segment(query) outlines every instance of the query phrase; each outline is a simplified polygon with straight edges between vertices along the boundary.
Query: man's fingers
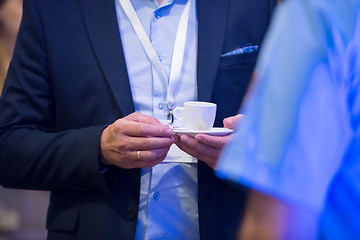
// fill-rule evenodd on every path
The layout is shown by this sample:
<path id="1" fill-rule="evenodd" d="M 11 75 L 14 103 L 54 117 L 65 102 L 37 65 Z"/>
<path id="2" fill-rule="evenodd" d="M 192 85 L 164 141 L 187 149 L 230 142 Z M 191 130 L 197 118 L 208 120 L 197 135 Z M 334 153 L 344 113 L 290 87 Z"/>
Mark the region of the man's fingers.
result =
<path id="1" fill-rule="evenodd" d="M 176 140 L 173 130 L 167 125 L 161 123 L 155 118 L 138 113 L 134 113 L 116 121 L 112 124 L 105 128 L 101 136 L 101 155 L 105 163 L 128 169 L 129 168 L 144 167 L 157 164 L 165 158 L 170 147 Z"/>
<path id="2" fill-rule="evenodd" d="M 216 162 L 216 161 L 218 157 L 218 152 L 214 149 L 209 150 L 204 153 L 198 152 L 193 148 L 186 144 L 180 141 L 176 143 L 178 147 L 182 150 L 186 152 L 192 156 L 204 162 L 214 169 Z"/>
<path id="3" fill-rule="evenodd" d="M 212 136 L 204 134 L 197 134 L 194 139 L 204 144 L 218 149 L 222 149 L 227 142 L 232 138 L 232 135 L 222 136 Z"/>
<path id="4" fill-rule="evenodd" d="M 151 150 L 156 149 L 170 147 L 174 142 L 175 144 L 175 140 L 173 136 L 169 137 L 127 137 L 126 140 L 127 149 L 132 150 Z"/>
<path id="5" fill-rule="evenodd" d="M 204 144 L 185 134 L 180 138 L 180 142 L 181 148 L 191 155 L 199 159 L 201 159 L 217 157 L 219 153 L 219 150 L 211 146 L 207 145 Z"/>
<path id="6" fill-rule="evenodd" d="M 166 155 L 165 156 L 159 157 L 159 158 L 152 161 L 142 163 L 140 167 L 143 168 L 149 168 L 153 167 L 158 164 L 162 162 L 165 159 Z"/>
<path id="7" fill-rule="evenodd" d="M 194 150 L 194 149 L 188 146 L 188 145 L 181 141 L 180 141 L 176 143 L 179 148 L 185 152 L 196 158 L 200 159 L 200 158 L 199 154 L 195 151 Z"/>
<path id="8" fill-rule="evenodd" d="M 238 123 L 244 116 L 243 114 L 237 114 L 237 115 L 230 117 L 224 119 L 223 122 L 225 128 L 234 129 Z"/>
<path id="9" fill-rule="evenodd" d="M 165 125 L 166 127 L 166 124 L 161 123 L 157 118 L 150 116 L 142 114 L 136 112 L 134 113 L 133 113 L 123 118 L 130 121 L 145 123 L 153 125 Z"/>
<path id="10" fill-rule="evenodd" d="M 129 157 L 133 160 L 140 162 L 140 164 L 146 162 L 151 162 L 155 161 L 160 158 L 165 158 L 169 149 L 168 147 L 166 148 L 162 148 L 150 150 L 143 150 L 131 151 L 130 154 L 131 156 Z"/>
<path id="11" fill-rule="evenodd" d="M 159 125 L 152 125 L 147 123 L 143 123 L 121 119 L 116 122 L 114 127 L 116 132 L 120 133 L 118 134 L 123 134 L 128 136 L 139 137 L 144 136 L 142 137 L 149 136 L 166 137 L 170 137 L 174 135 L 174 133 L 172 129 L 167 125 L 163 124 Z"/>
<path id="12" fill-rule="evenodd" d="M 154 166 L 164 160 L 166 156 L 169 149 L 169 146 L 168 148 L 164 148 L 151 150 L 144 150 L 128 151 L 125 153 L 123 153 L 122 157 L 118 159 L 113 161 L 112 165 L 113 165 L 126 169 L 139 168 L 150 167 Z"/>
<path id="13" fill-rule="evenodd" d="M 121 119 L 117 120 L 114 124 L 115 131 L 119 134 L 123 134 L 129 136 L 142 136 L 146 137 L 148 136 L 167 137 L 171 137 L 174 133 L 172 129 L 166 124 L 161 123 L 159 120 L 153 117 L 138 113 L 133 113 Z"/>

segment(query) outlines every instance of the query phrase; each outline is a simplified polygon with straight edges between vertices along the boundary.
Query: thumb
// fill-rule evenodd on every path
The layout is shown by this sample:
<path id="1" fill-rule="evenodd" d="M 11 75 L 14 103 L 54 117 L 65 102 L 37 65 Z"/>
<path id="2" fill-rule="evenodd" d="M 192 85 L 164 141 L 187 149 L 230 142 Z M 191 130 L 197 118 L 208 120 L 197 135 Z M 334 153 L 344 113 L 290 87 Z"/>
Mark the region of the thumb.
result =
<path id="1" fill-rule="evenodd" d="M 230 117 L 224 119 L 223 122 L 225 128 L 234 129 L 239 121 L 239 120 L 243 118 L 245 116 L 242 114 L 237 114 L 237 115 Z"/>

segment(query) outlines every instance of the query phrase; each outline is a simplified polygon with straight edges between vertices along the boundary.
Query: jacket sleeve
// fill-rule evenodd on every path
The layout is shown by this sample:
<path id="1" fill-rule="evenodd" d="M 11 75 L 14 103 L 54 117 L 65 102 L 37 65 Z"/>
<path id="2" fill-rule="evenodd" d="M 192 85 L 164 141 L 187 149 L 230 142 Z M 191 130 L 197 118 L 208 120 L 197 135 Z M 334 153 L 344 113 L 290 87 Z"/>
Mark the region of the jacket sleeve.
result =
<path id="1" fill-rule="evenodd" d="M 45 190 L 86 190 L 108 191 L 107 184 L 100 172 L 98 156 L 99 140 L 101 133 L 105 126 L 90 126 L 79 129 L 72 129 L 64 131 L 56 128 L 56 106 L 52 84 L 54 77 L 49 72 L 47 60 L 47 49 L 42 22 L 35 0 L 24 0 L 23 17 L 13 57 L 0 101 L 0 184 L 6 187 Z"/>

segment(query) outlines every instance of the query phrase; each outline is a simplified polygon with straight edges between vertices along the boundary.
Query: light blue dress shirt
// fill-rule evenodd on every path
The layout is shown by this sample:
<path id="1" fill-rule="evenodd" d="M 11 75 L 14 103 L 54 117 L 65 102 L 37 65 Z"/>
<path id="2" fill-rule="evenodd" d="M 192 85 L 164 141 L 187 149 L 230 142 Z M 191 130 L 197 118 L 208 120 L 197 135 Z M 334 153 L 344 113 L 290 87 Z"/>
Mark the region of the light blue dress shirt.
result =
<path id="1" fill-rule="evenodd" d="M 320 239 L 360 239 L 360 70 L 360 0 L 287 0 L 279 8 L 268 34 L 256 67 L 257 81 L 243 108 L 246 118 L 238 125 L 236 138 L 225 149 L 217 167 L 217 173 L 220 177 L 227 178 L 286 201 L 317 212 L 322 212 L 320 223 Z"/>
<path id="2" fill-rule="evenodd" d="M 199 239 L 197 192 L 197 163 L 162 163 L 150 169 L 142 169 L 140 197 L 136 239 Z M 129 21 L 117 0 L 115 1 L 120 32 L 136 111 L 156 118 L 162 121 L 167 121 L 167 109 L 165 105 L 166 93 L 166 87 L 162 82 L 160 76 L 152 66 L 140 42 Z M 173 50 L 178 24 L 187 0 L 165 0 L 159 5 L 156 0 L 130 0 L 164 68 L 166 75 L 169 76 Z M 197 56 L 197 29 L 196 2 L 193 0 L 191 4 L 184 58 L 181 75 L 174 98 L 176 107 L 183 106 L 185 101 L 197 100 L 196 68 Z"/>

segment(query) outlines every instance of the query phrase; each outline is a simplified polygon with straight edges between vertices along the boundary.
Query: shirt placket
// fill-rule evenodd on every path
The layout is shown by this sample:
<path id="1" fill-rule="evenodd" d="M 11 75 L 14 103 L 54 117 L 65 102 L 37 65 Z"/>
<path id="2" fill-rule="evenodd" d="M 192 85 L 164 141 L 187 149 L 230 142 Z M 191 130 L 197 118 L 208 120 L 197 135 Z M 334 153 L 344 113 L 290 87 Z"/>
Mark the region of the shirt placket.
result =
<path id="1" fill-rule="evenodd" d="M 163 38 L 166 34 L 164 33 L 163 22 L 166 21 L 166 16 L 163 16 L 163 10 L 167 5 L 161 7 L 154 11 L 153 17 L 151 21 L 150 28 L 150 40 L 158 56 L 159 60 L 163 67 L 165 74 L 168 79 L 170 72 L 171 60 L 171 56 L 168 56 L 169 52 L 173 52 L 168 50 L 169 44 L 162 44 Z M 167 80 L 162 79 L 160 74 L 152 65 L 153 89 L 153 115 L 161 121 L 165 121 L 168 119 L 167 116 L 168 110 L 166 104 L 167 84 L 168 84 Z M 174 41 L 174 39 L 168 38 L 167 41 Z"/>
<path id="2" fill-rule="evenodd" d="M 163 44 L 164 39 L 162 39 L 165 35 L 163 21 L 166 21 L 166 16 L 163 16 L 163 11 L 166 6 L 162 6 L 154 11 L 153 17 L 151 21 L 149 38 L 162 65 L 167 78 L 170 74 L 171 58 L 172 57 L 167 54 L 172 53 L 172 48 L 169 52 L 169 44 Z M 149 184 L 148 199 L 148 224 L 147 239 L 153 239 L 157 234 L 158 226 L 156 226 L 159 222 L 158 216 L 155 211 L 158 209 L 162 201 L 162 193 L 158 186 L 158 184 L 161 179 L 163 174 L 160 166 L 160 169 L 156 168 L 151 168 L 151 179 Z M 162 121 L 168 121 L 167 115 L 168 111 L 166 104 L 167 84 L 167 80 L 162 79 L 160 73 L 159 74 L 152 65 L 153 93 L 153 116 Z M 168 43 L 176 40 L 171 38 L 167 37 Z"/>

